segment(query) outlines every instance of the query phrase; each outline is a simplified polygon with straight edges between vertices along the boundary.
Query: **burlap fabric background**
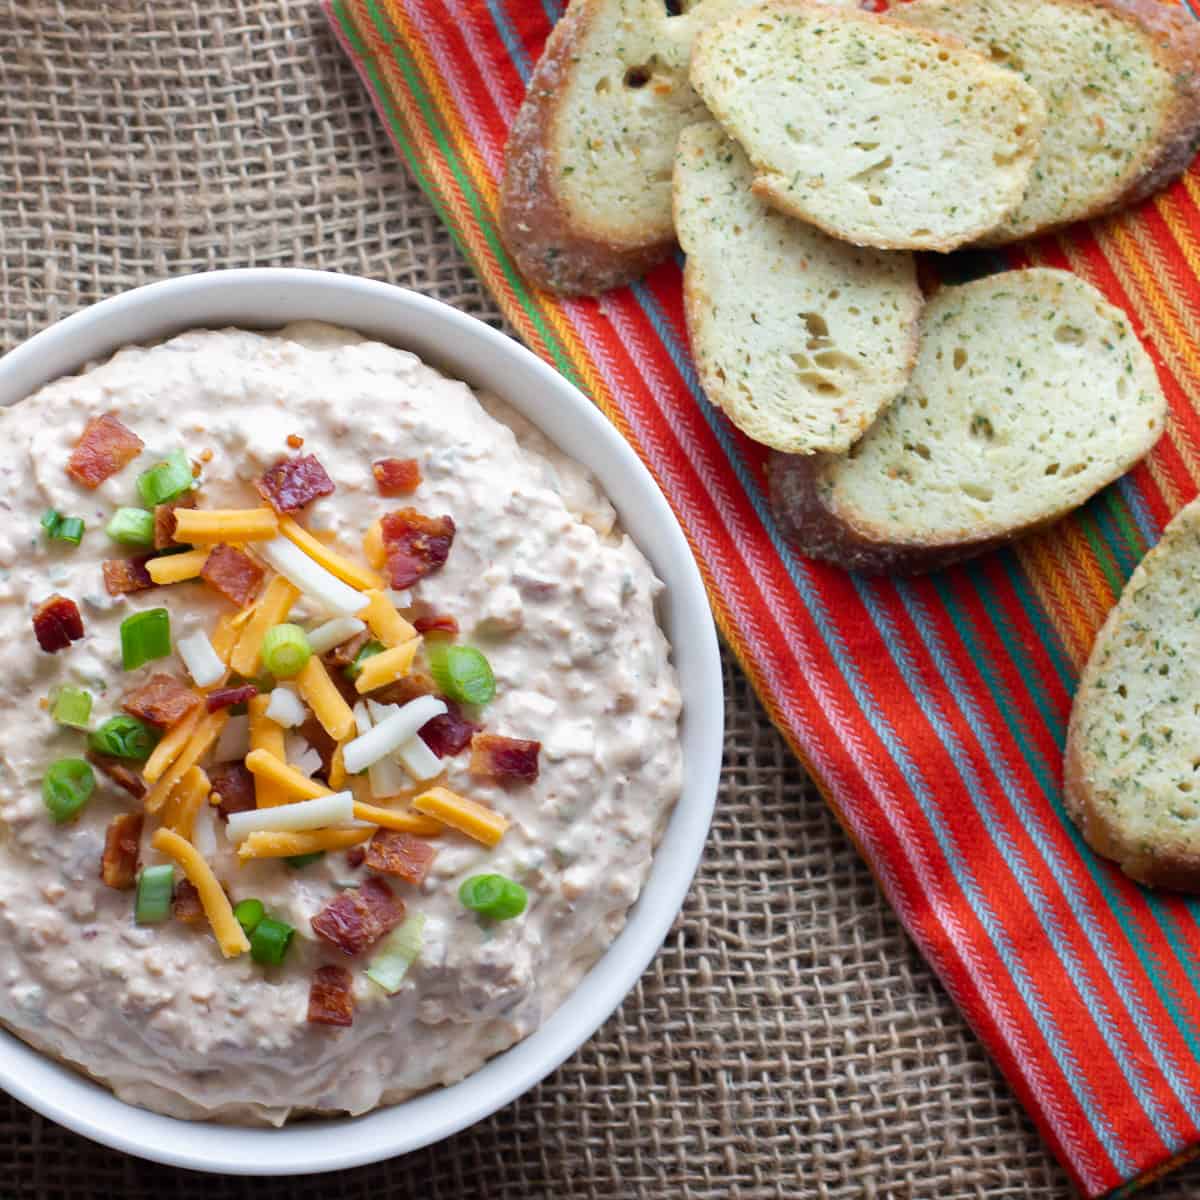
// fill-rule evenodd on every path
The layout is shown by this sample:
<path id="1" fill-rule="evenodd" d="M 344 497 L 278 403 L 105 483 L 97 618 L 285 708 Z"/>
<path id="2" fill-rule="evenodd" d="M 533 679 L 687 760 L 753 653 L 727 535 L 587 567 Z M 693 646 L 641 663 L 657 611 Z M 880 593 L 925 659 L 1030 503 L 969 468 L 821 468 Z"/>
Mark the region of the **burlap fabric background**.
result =
<path id="1" fill-rule="evenodd" d="M 587 1046 L 535 1092 L 449 1142 L 397 1161 L 327 1177 L 262 1182 L 200 1176 L 154 1167 L 90 1145 L 0 1095 L 0 1199 L 105 1197 L 276 1200 L 281 1197 L 394 1198 L 813 1197 L 1039 1197 L 1066 1194 L 1066 1182 L 1000 1078 L 885 904 L 869 873 L 777 736 L 735 665 L 727 657 L 728 727 L 723 788 L 708 854 L 684 913 L 639 988 Z M 113 3 L 0 0 L 0 351 L 89 302 L 162 276 L 232 266 L 298 265 L 354 272 L 415 288 L 495 322 L 496 312 L 394 155 L 313 5 L 303 0 L 123 0 Z M 1151 1189 L 1158 1198 L 1200 1195 L 1199 1167 Z"/>

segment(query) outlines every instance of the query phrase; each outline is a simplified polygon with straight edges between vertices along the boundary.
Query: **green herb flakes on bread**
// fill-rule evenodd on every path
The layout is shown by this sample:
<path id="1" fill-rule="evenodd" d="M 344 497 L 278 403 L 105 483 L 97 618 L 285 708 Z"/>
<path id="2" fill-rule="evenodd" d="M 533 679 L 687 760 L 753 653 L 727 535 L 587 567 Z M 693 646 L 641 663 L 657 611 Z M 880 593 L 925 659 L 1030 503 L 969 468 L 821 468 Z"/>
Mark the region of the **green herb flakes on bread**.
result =
<path id="1" fill-rule="evenodd" d="M 1135 570 L 1099 634 L 1075 696 L 1065 752 L 1064 785 L 1067 809 L 1096 853 L 1117 861 L 1130 876 L 1142 883 L 1200 893 L 1200 587 L 1200 502 L 1193 501 L 1170 522 L 1158 543 Z"/>
<path id="2" fill-rule="evenodd" d="M 1125 316 L 1088 283 L 1067 272 L 1039 268 L 1003 273 L 940 291 L 925 305 L 916 367 L 906 389 L 847 455 L 805 457 L 775 454 L 768 463 L 772 506 L 781 526 L 804 554 L 852 569 L 873 572 L 930 570 L 972 555 L 1057 520 L 1124 473 L 1152 447 L 1162 432 L 1167 407 L 1153 365 Z"/>
<path id="3" fill-rule="evenodd" d="M 834 240 L 813 227 L 788 218 L 764 205 L 750 190 L 753 172 L 741 149 L 712 121 L 687 127 L 680 136 L 675 167 L 675 215 L 680 241 L 687 255 L 684 277 L 685 313 L 694 356 L 705 393 L 749 437 L 789 454 L 846 450 L 905 386 L 916 354 L 918 320 L 922 302 L 912 255 L 860 248 Z"/>
<path id="4" fill-rule="evenodd" d="M 788 0 L 736 13 L 699 33 L 691 60 L 691 82 L 718 121 L 742 145 L 755 168 L 754 192 L 768 203 L 845 241 L 887 249 L 949 250 L 985 235 L 1012 214 L 1025 194 L 1046 115 L 1042 96 L 1015 74 L 952 39 L 855 10 L 830 10 L 803 0 Z"/>
<path id="5" fill-rule="evenodd" d="M 1123 208 L 1155 192 L 1179 175 L 1193 158 L 1200 135 L 1200 24 L 1185 10 L 1152 0 L 916 0 L 891 7 L 889 20 L 954 36 L 1033 84 L 1047 104 L 1048 118 L 1028 189 L 1018 208 L 982 240 L 992 244 L 1012 241 Z"/>

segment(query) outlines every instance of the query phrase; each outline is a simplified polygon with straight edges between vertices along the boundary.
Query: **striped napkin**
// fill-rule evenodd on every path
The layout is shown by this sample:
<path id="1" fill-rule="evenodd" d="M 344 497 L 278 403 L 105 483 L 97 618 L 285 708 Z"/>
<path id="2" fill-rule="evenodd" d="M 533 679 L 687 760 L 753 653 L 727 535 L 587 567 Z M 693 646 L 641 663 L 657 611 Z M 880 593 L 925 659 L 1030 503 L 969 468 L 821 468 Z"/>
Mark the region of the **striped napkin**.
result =
<path id="1" fill-rule="evenodd" d="M 962 567 L 915 580 L 865 580 L 803 560 L 785 544 L 764 503 L 763 455 L 702 398 L 687 348 L 678 262 L 667 262 L 638 284 L 597 299 L 560 301 L 525 285 L 498 240 L 496 214 L 507 132 L 562 0 L 327 0 L 325 10 L 397 147 L 469 259 L 527 344 L 591 396 L 643 458 L 674 507 L 701 566 L 717 621 L 773 718 L 855 841 L 907 928 L 1085 1194 L 1125 1193 L 1198 1150 L 1200 1128 L 1200 902 L 1142 890 L 1088 850 L 1063 809 L 1060 761 L 1072 693 L 1095 634 L 1129 574 L 1173 513 L 1196 493 L 1200 467 L 1200 417 L 1190 397 L 1200 393 L 1200 171 L 1129 214 L 999 254 L 954 256 L 940 265 L 949 280 L 1007 266 L 1042 265 L 1075 270 L 1128 312 L 1158 366 L 1172 409 L 1168 432 L 1148 461 L 1055 529 Z"/>

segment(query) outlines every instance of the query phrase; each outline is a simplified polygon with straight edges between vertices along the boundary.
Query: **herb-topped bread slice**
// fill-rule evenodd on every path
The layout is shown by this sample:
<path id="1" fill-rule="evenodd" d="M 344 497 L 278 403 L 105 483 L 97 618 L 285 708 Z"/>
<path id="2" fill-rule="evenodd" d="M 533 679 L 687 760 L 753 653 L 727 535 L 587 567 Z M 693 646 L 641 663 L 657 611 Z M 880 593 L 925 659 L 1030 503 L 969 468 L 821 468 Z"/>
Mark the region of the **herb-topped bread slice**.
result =
<path id="1" fill-rule="evenodd" d="M 684 275 L 685 312 L 693 351 L 704 392 L 751 438 L 782 451 L 799 454 L 846 450 L 904 387 L 916 356 L 918 319 L 922 302 L 912 255 L 857 248 L 770 209 L 750 192 L 753 172 L 740 148 L 712 121 L 687 127 L 680 136 L 675 165 L 675 222 L 687 259 Z"/>
<path id="2" fill-rule="evenodd" d="M 947 250 L 979 238 L 1002 222 L 1018 206 L 1027 186 L 1046 110 L 1039 94 L 1015 74 L 950 39 L 855 10 L 831 11 L 801 0 L 788 0 L 734 14 L 700 33 L 692 56 L 691 81 L 716 118 L 743 146 L 756 171 L 754 190 L 766 202 L 843 240 L 888 249 Z"/>
<path id="3" fill-rule="evenodd" d="M 1134 203 L 1166 184 L 1185 169 L 1194 154 L 1200 134 L 1200 24 L 1184 10 L 1151 0 L 917 0 L 892 8 L 889 19 L 957 36 L 998 63 L 1010 67 L 1040 92 L 1047 104 L 1048 119 L 1027 193 L 1016 211 L 983 240 L 994 243 L 1016 240 Z"/>
<path id="4" fill-rule="evenodd" d="M 1003 273 L 940 291 L 925 305 L 917 363 L 906 389 L 847 455 L 806 458 L 776 454 L 769 464 L 772 506 L 780 523 L 805 554 L 859 571 L 924 571 L 966 557 L 1058 519 L 1125 472 L 1154 445 L 1164 426 L 1166 406 L 1152 363 L 1125 316 L 1090 285 L 1066 271 L 1033 269 Z"/>
<path id="5" fill-rule="evenodd" d="M 1074 700 L 1064 760 L 1065 804 L 1090 845 L 1102 855 L 1116 860 L 1129 875 L 1144 883 L 1193 892 L 1200 891 L 1200 609 L 1196 586 L 1200 576 L 1200 501 L 1194 501 L 1176 515 L 1157 544 L 1137 567 L 1099 634 Z"/>
<path id="6" fill-rule="evenodd" d="M 597 293 L 635 279 L 672 251 L 675 238 L 671 212 L 671 175 L 677 132 L 706 113 L 687 76 L 693 40 L 699 29 L 747 4 L 750 0 L 701 0 L 670 16 L 664 0 L 573 0 L 546 44 L 509 137 L 500 213 L 502 238 L 526 277 L 539 286 L 565 294 Z"/>

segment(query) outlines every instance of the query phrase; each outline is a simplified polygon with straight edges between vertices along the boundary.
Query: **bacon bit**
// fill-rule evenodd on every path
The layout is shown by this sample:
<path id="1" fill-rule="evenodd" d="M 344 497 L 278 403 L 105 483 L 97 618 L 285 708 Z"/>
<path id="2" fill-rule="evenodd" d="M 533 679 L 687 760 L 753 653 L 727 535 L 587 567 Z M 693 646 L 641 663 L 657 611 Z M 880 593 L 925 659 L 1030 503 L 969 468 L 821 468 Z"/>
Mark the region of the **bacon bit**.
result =
<path id="1" fill-rule="evenodd" d="M 88 750 L 85 755 L 86 759 L 115 783 L 136 799 L 143 799 L 148 789 L 146 784 L 140 775 L 123 761 L 115 757 Z"/>
<path id="2" fill-rule="evenodd" d="M 311 1023 L 339 1027 L 352 1026 L 354 1009 L 353 978 L 350 971 L 343 967 L 328 965 L 317 968 L 311 983 L 307 1021 Z"/>
<path id="3" fill-rule="evenodd" d="M 104 884 L 116 890 L 129 890 L 136 884 L 138 856 L 145 817 L 140 813 L 125 813 L 114 817 L 107 830 L 101 865 L 100 877 Z"/>
<path id="4" fill-rule="evenodd" d="M 329 902 L 311 921 L 312 930 L 326 942 L 348 955 L 357 955 L 369 947 L 404 920 L 406 906 L 396 898 L 386 883 L 373 877 L 367 879 L 359 888 L 346 890 Z"/>
<path id="5" fill-rule="evenodd" d="M 182 923 L 193 925 L 205 923 L 207 919 L 198 891 L 192 883 L 185 878 L 178 882 L 174 891 L 172 905 L 173 916 Z"/>
<path id="6" fill-rule="evenodd" d="M 453 636 L 459 633 L 459 627 L 457 620 L 450 614 L 434 614 L 415 618 L 413 624 L 417 631 L 422 635 L 433 634 L 447 634 Z"/>
<path id="7" fill-rule="evenodd" d="M 289 434 L 286 439 L 286 442 L 289 447 L 293 449 L 298 449 L 302 447 L 304 443 L 304 438 L 296 434 Z"/>
<path id="8" fill-rule="evenodd" d="M 333 493 L 335 489 L 333 482 L 315 456 L 307 455 L 282 460 L 267 470 L 256 483 L 256 488 L 266 501 L 280 514 L 296 512 L 316 499 Z"/>
<path id="9" fill-rule="evenodd" d="M 398 589 L 406 589 L 425 576 L 440 568 L 448 557 L 455 532 L 455 524 L 451 516 L 430 517 L 414 509 L 407 508 L 385 515 L 381 521 L 381 533 L 386 553 L 386 563 L 391 587 Z"/>
<path id="10" fill-rule="evenodd" d="M 426 841 L 404 832 L 381 828 L 374 835 L 365 852 L 365 863 L 368 868 L 383 874 L 393 875 L 415 886 L 420 886 L 424 881 L 437 852 L 435 847 Z"/>
<path id="11" fill-rule="evenodd" d="M 211 713 L 227 707 L 231 707 L 246 702 L 258 693 L 258 687 L 252 683 L 239 686 L 216 689 L 207 695 L 205 702 L 207 711 Z"/>
<path id="12" fill-rule="evenodd" d="M 420 484 L 422 479 L 419 463 L 416 459 L 407 459 L 387 458 L 373 463 L 372 468 L 380 496 L 391 497 L 412 494 Z"/>
<path id="13" fill-rule="evenodd" d="M 437 694 L 437 685 L 431 677 L 423 673 L 416 672 L 372 692 L 372 697 L 378 704 L 395 704 L 402 705 L 422 695 Z"/>
<path id="14" fill-rule="evenodd" d="M 103 574 L 106 590 L 111 597 L 146 590 L 157 586 L 149 574 L 145 565 L 153 555 L 142 555 L 126 559 L 105 560 L 102 565 Z"/>
<path id="15" fill-rule="evenodd" d="M 84 486 L 93 489 L 121 470 L 141 452 L 145 444 L 110 412 L 92 419 L 88 422 L 67 463 L 66 470 L 71 477 Z"/>
<path id="16" fill-rule="evenodd" d="M 264 577 L 264 569 L 242 551 L 225 543 L 220 543 L 211 550 L 199 576 L 221 594 L 240 607 L 245 607 L 256 596 Z"/>
<path id="17" fill-rule="evenodd" d="M 489 778 L 503 784 L 518 782 L 533 782 L 538 778 L 541 743 L 537 741 L 512 738 L 481 732 L 472 737 L 469 769 L 472 774 Z"/>
<path id="18" fill-rule="evenodd" d="M 219 816 L 224 820 L 234 813 L 248 811 L 256 808 L 254 777 L 242 762 L 225 762 L 214 764 L 207 768 L 212 790 L 210 800 L 216 798 Z"/>
<path id="19" fill-rule="evenodd" d="M 51 653 L 67 648 L 72 642 L 84 637 L 84 628 L 78 608 L 74 601 L 56 592 L 39 604 L 35 610 L 32 617 L 35 634 L 42 650 Z"/>
<path id="20" fill-rule="evenodd" d="M 331 649 L 323 656 L 323 662 L 332 674 L 352 663 L 359 652 L 371 638 L 370 632 L 364 630 L 350 639 Z"/>
<path id="21" fill-rule="evenodd" d="M 362 866 L 365 858 L 365 848 L 360 845 L 351 848 L 346 854 L 346 860 L 347 864 L 350 869 L 357 869 Z"/>
<path id="22" fill-rule="evenodd" d="M 154 510 L 154 548 L 160 550 L 179 544 L 175 538 L 175 511 L 180 508 L 193 509 L 198 505 L 195 490 L 184 493 L 180 498 L 156 506 Z"/>
<path id="23" fill-rule="evenodd" d="M 321 757 L 322 767 L 316 774 L 327 779 L 338 743 L 330 736 L 316 717 L 310 715 L 296 730 Z"/>
<path id="24" fill-rule="evenodd" d="M 200 696 L 174 677 L 165 673 L 155 673 L 141 686 L 123 697 L 121 707 L 129 714 L 164 729 L 173 726 L 191 713 L 200 704 Z"/>
<path id="25" fill-rule="evenodd" d="M 475 734 L 480 732 L 482 727 L 465 719 L 458 704 L 444 697 L 448 712 L 428 721 L 419 731 L 419 735 L 432 752 L 440 757 L 457 755 L 471 742 Z"/>

